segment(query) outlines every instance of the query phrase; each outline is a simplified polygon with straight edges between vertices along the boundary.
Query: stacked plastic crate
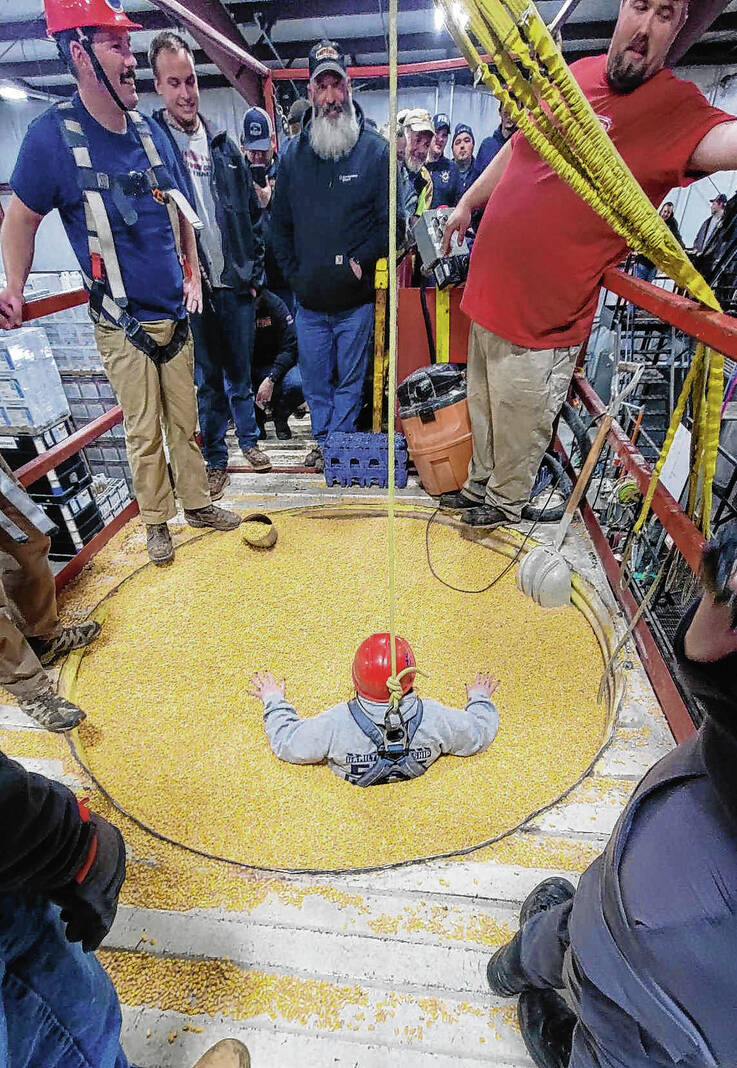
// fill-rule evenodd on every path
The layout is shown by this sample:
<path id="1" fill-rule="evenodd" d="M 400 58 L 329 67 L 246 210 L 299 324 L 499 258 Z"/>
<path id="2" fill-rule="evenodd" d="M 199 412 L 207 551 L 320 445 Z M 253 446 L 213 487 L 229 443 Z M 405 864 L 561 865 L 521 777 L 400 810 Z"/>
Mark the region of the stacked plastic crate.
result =
<path id="1" fill-rule="evenodd" d="M 69 409 L 55 362 L 44 330 L 39 327 L 25 327 L 19 330 L 0 335 L 0 451 L 11 469 L 15 470 L 47 451 L 72 433 Z M 64 560 L 73 556 L 104 526 L 101 513 L 91 492 L 92 473 L 83 452 L 64 460 L 29 487 L 30 494 L 45 510 L 57 527 L 57 533 L 51 537 L 51 559 Z"/>
<path id="2" fill-rule="evenodd" d="M 92 420 L 106 413 L 117 404 L 116 397 L 103 371 L 94 336 L 94 328 L 85 305 L 81 305 L 43 318 L 42 324 L 50 343 L 59 371 L 75 429 L 79 429 Z M 126 454 L 123 424 L 119 424 L 85 449 L 93 473 L 103 475 L 116 482 L 123 478 L 132 496 L 132 477 Z M 31 275 L 38 297 L 44 292 L 59 292 L 82 288 L 81 275 L 71 272 L 57 275 Z"/>

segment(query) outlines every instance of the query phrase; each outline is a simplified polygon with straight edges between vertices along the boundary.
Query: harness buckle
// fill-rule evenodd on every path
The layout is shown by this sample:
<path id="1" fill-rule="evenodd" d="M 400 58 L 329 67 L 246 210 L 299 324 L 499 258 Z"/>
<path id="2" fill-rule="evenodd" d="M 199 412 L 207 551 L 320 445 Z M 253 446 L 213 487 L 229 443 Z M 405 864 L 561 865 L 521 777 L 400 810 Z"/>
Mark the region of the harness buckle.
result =
<path id="1" fill-rule="evenodd" d="M 397 710 L 390 708 L 386 714 L 384 724 L 384 740 L 383 755 L 392 760 L 398 760 L 409 752 L 409 738 L 406 724 Z"/>

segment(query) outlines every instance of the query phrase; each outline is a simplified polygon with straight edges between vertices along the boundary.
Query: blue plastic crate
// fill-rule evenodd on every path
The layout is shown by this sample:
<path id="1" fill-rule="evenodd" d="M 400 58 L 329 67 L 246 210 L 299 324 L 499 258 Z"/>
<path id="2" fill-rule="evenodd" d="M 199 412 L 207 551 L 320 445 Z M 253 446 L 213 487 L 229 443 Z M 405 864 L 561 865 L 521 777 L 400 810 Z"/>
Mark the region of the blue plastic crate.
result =
<path id="1" fill-rule="evenodd" d="M 385 489 L 388 485 L 388 435 L 381 433 L 344 433 L 334 432 L 328 436 L 322 450 L 325 468 L 325 478 L 328 486 L 337 485 L 347 486 L 356 485 L 367 487 L 374 486 Z M 406 488 L 408 476 L 408 453 L 406 440 L 402 434 L 395 434 L 395 486 L 400 489 Z"/>

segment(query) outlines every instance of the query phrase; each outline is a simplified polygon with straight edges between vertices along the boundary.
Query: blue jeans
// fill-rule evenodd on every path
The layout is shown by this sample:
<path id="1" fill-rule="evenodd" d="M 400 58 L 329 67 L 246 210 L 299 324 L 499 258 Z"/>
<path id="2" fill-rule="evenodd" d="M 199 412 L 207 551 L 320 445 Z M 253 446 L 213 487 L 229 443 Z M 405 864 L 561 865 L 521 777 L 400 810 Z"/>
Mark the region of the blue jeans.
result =
<path id="1" fill-rule="evenodd" d="M 635 277 L 650 282 L 652 282 L 656 274 L 656 267 L 647 265 L 642 263 L 635 263 L 634 272 Z"/>
<path id="2" fill-rule="evenodd" d="M 225 288 L 217 288 L 212 291 L 213 310 L 206 306 L 204 313 L 190 316 L 195 346 L 195 378 L 203 454 L 209 466 L 225 469 L 228 459 L 225 438 L 231 413 L 240 447 L 244 451 L 257 443 L 258 431 L 255 417 L 251 370 L 255 328 L 255 313 L 253 297 Z"/>
<path id="3" fill-rule="evenodd" d="M 304 394 L 310 409 L 313 436 L 321 445 L 331 431 L 354 432 L 360 410 L 374 317 L 374 303 L 367 303 L 350 310 L 332 313 L 312 311 L 298 304 L 295 322 L 298 336 L 299 358 Z"/>
<path id="4" fill-rule="evenodd" d="M 120 1044 L 121 1013 L 117 996 L 110 980 L 93 954 L 83 952 L 79 944 L 67 943 L 57 907 L 38 897 L 0 893 L 0 1065 L 12 1068 L 128 1068 L 128 1062 Z"/>

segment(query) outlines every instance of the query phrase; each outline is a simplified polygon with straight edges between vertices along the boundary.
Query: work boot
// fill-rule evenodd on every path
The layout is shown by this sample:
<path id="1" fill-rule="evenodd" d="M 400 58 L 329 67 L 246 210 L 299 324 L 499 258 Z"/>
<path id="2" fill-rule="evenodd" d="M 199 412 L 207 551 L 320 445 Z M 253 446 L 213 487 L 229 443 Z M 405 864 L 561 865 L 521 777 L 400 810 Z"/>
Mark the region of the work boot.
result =
<path id="1" fill-rule="evenodd" d="M 490 988 L 495 995 L 502 997 L 513 997 L 531 988 L 530 984 L 522 968 L 520 955 L 521 931 L 518 931 L 509 943 L 504 945 L 494 953 L 487 965 L 487 980 Z"/>
<path id="2" fill-rule="evenodd" d="M 522 1037 L 528 1052 L 536 1068 L 568 1068 L 571 1055 L 573 1033 L 578 1018 L 558 993 L 549 989 L 534 989 L 520 994 L 518 1006 L 518 1020 Z"/>
<path id="3" fill-rule="evenodd" d="M 250 1068 L 251 1062 L 249 1051 L 239 1040 L 227 1039 L 217 1043 L 206 1052 L 196 1063 L 192 1068 Z"/>
<path id="4" fill-rule="evenodd" d="M 193 510 L 184 510 L 185 521 L 192 527 L 204 527 L 222 531 L 229 531 L 235 529 L 241 522 L 241 516 L 237 513 L 211 505 L 204 508 Z"/>
<path id="5" fill-rule="evenodd" d="M 520 911 L 520 929 L 534 915 L 542 911 L 546 911 L 573 898 L 575 894 L 575 888 L 568 880 L 560 877 L 552 877 L 544 880 L 534 888 L 524 901 Z"/>
<path id="6" fill-rule="evenodd" d="M 85 647 L 94 641 L 101 629 L 100 624 L 94 621 L 90 621 L 83 623 L 63 628 L 59 635 L 53 638 L 29 637 L 27 641 L 44 667 L 48 666 L 73 650 Z"/>
<path id="7" fill-rule="evenodd" d="M 274 421 L 276 436 L 278 440 L 291 440 L 292 434 L 286 417 L 279 417 L 275 416 Z"/>
<path id="8" fill-rule="evenodd" d="M 53 732 L 60 732 L 70 730 L 77 726 L 85 717 L 83 710 L 49 688 L 33 696 L 17 699 L 20 709 L 46 730 Z"/>
<path id="9" fill-rule="evenodd" d="M 174 549 L 167 523 L 160 524 L 146 524 L 147 551 L 150 559 L 154 564 L 160 566 L 171 563 L 174 558 Z"/>
<path id="10" fill-rule="evenodd" d="M 446 492 L 440 495 L 438 502 L 440 508 L 449 510 L 460 511 L 466 510 L 480 506 L 480 503 L 468 495 L 462 490 Z"/>
<path id="11" fill-rule="evenodd" d="M 546 911 L 572 898 L 575 893 L 575 888 L 568 880 L 557 877 L 551 877 L 538 884 L 525 899 L 520 911 L 520 929 L 511 941 L 494 953 L 487 967 L 487 979 L 493 992 L 501 997 L 511 997 L 531 988 L 522 969 L 520 954 L 522 929 L 527 921 L 539 912 Z"/>
<path id="12" fill-rule="evenodd" d="M 319 446 L 315 445 L 307 454 L 304 461 L 304 467 L 313 468 L 318 472 L 324 472 L 324 460 L 322 452 Z"/>
<path id="13" fill-rule="evenodd" d="M 246 462 L 254 471 L 267 472 L 272 469 L 272 464 L 268 456 L 256 445 L 243 450 L 243 455 Z"/>
<path id="14" fill-rule="evenodd" d="M 231 479 L 225 468 L 218 468 L 207 466 L 206 471 L 207 478 L 211 501 L 216 501 L 223 497 L 226 486 L 230 484 Z"/>
<path id="15" fill-rule="evenodd" d="M 476 505 L 475 507 L 471 507 L 462 513 L 461 517 L 461 521 L 465 524 L 472 526 L 492 529 L 504 525 L 510 525 L 510 520 L 498 507 L 489 505 Z"/>

